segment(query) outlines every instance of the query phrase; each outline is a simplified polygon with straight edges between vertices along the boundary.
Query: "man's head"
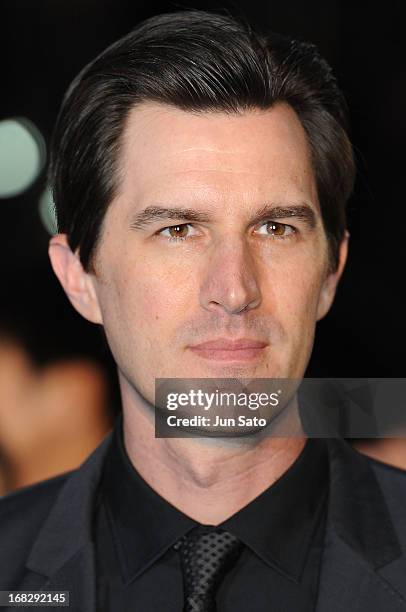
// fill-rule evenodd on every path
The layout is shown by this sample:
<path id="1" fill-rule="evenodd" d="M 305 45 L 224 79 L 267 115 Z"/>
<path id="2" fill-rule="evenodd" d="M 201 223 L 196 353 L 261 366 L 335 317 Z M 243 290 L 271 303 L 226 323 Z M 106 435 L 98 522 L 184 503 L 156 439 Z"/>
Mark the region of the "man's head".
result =
<path id="1" fill-rule="evenodd" d="M 230 17 L 193 11 L 153 17 L 104 52 L 78 75 L 66 95 L 55 131 L 50 173 L 61 235 L 52 238 L 50 252 L 53 266 L 75 308 L 89 320 L 102 324 L 123 378 L 152 400 L 154 378 L 223 376 L 302 377 L 313 346 L 315 323 L 329 311 L 346 259 L 345 205 L 354 184 L 354 165 L 351 146 L 346 132 L 345 105 L 330 69 L 311 44 L 295 42 L 279 35 L 260 36 Z M 233 361 L 193 350 L 192 345 L 219 338 L 253 338 L 266 344 L 254 353 L 233 353 Z"/>

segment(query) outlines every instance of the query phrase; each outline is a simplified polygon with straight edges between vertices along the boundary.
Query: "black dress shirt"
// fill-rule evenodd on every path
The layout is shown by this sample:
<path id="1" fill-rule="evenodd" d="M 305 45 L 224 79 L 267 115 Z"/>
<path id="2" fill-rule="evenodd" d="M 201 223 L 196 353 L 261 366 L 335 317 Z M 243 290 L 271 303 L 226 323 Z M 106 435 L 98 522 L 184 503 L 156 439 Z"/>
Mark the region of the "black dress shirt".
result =
<path id="1" fill-rule="evenodd" d="M 217 591 L 217 608 L 219 612 L 308 612 L 314 610 L 317 594 L 319 571 L 323 541 L 328 490 L 328 460 L 327 449 L 322 439 L 308 439 L 302 452 L 291 467 L 271 486 L 243 508 L 222 523 L 221 527 L 238 537 L 245 546 L 236 563 L 226 576 Z M 166 501 L 147 484 L 132 465 L 124 447 L 121 417 L 116 424 L 113 441 L 106 459 L 99 495 L 99 501 L 96 513 L 95 530 L 98 612 L 181 612 L 183 608 L 183 584 L 179 553 L 172 547 L 180 537 L 199 524 Z"/>

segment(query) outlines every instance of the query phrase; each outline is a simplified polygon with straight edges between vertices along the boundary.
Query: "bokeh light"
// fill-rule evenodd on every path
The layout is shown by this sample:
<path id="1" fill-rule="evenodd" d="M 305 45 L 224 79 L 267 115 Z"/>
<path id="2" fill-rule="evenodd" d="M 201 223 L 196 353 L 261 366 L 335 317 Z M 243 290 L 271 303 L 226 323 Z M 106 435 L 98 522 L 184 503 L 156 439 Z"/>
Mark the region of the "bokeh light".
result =
<path id="1" fill-rule="evenodd" d="M 8 198 L 17 196 L 23 192 L 36 180 L 44 166 L 46 159 L 46 147 L 45 142 L 38 128 L 29 120 L 25 118 L 15 117 L 0 121 L 0 198 Z"/>

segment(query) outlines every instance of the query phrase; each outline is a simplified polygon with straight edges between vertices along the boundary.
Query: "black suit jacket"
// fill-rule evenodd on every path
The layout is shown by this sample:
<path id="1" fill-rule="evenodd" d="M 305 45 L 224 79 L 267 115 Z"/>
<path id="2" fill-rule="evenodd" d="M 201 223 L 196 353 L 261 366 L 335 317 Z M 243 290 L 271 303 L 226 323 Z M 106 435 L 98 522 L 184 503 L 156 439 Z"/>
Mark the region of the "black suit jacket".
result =
<path id="1" fill-rule="evenodd" d="M 377 463 L 371 463 L 342 439 L 327 439 L 330 463 L 330 488 L 325 543 L 321 566 L 319 591 L 316 612 L 406 612 L 406 473 Z M 79 469 L 8 495 L 0 499 L 0 590 L 70 590 L 70 612 L 96 612 L 94 545 L 92 541 L 92 525 L 98 485 L 104 460 L 111 438 L 111 433 Z M 62 610 L 48 606 L 47 610 Z"/>

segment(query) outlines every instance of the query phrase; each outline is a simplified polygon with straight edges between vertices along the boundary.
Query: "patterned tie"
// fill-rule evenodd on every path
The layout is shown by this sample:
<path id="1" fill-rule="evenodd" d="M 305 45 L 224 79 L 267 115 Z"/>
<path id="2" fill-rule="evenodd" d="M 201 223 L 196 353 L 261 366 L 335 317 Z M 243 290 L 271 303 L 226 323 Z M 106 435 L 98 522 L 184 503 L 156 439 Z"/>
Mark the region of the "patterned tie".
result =
<path id="1" fill-rule="evenodd" d="M 180 553 L 183 574 L 184 588 L 184 612 L 216 612 L 215 599 L 216 590 L 222 579 L 231 566 L 237 559 L 242 549 L 242 543 L 229 532 L 204 526 L 198 526 L 179 540 L 175 545 L 175 549 Z"/>

